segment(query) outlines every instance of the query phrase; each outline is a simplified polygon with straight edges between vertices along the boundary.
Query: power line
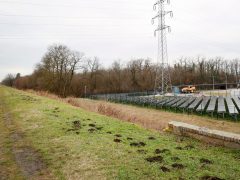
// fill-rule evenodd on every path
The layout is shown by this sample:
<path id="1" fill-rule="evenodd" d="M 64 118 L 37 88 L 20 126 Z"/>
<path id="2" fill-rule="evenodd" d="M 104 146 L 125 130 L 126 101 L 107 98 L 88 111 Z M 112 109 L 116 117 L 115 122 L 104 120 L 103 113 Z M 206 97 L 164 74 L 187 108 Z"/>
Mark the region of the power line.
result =
<path id="1" fill-rule="evenodd" d="M 39 3 L 25 2 L 11 1 L 0 1 L 0 3 L 13 4 L 20 4 L 24 5 L 39 6 L 52 6 L 57 7 L 55 6 L 65 7 L 69 6 L 73 7 L 77 5 L 67 4 L 51 4 Z"/>
<path id="2" fill-rule="evenodd" d="M 21 1 L 7 1 L 1 0 L 0 3 L 13 4 L 21 4 L 26 5 L 41 6 L 61 6 L 65 7 L 67 6 L 71 6 L 75 7 L 77 5 L 75 4 L 60 4 L 54 3 L 56 4 L 41 3 L 35 3 L 24 1 L 19 2 Z M 115 0 L 113 1 L 102 0 L 101 2 L 103 2 L 104 1 L 110 3 L 108 2 L 118 3 L 122 3 L 122 0 L 118 1 Z M 124 2 L 128 2 L 127 0 Z"/>
<path id="3" fill-rule="evenodd" d="M 155 88 L 155 94 L 156 92 L 160 92 L 163 94 L 167 93 L 168 91 L 172 89 L 171 79 L 169 69 L 168 58 L 167 45 L 166 30 L 171 31 L 170 26 L 165 25 L 165 16 L 169 14 L 172 16 L 172 11 L 166 11 L 165 9 L 165 5 L 166 1 L 169 5 L 170 1 L 168 0 L 158 0 L 154 5 L 154 10 L 155 10 L 159 9 L 157 14 L 152 20 L 153 25 L 156 18 L 158 21 L 158 27 L 155 31 L 154 33 L 155 37 L 157 32 L 158 34 L 158 54 L 156 71 Z"/>
<path id="4" fill-rule="evenodd" d="M 99 37 L 95 37 L 89 36 L 81 37 L 77 36 L 67 37 L 60 36 L 58 37 L 54 36 L 44 37 L 39 37 L 35 36 L 37 37 L 0 37 L 1 40 L 31 40 L 35 39 L 48 40 L 61 40 L 66 39 L 77 40 L 82 39 L 80 40 L 84 39 L 92 41 L 93 40 L 97 40 L 101 39 L 102 41 L 102 39 L 107 40 L 116 40 L 116 36 L 114 37 L 105 36 Z M 126 37 L 129 42 L 131 39 L 132 38 L 133 40 L 133 37 L 130 38 L 128 36 L 128 38 Z M 139 36 L 137 37 L 135 37 L 135 39 L 139 39 L 139 37 L 143 37 L 144 36 Z M 145 38 L 152 38 L 149 36 Z"/>
<path id="5" fill-rule="evenodd" d="M 103 20 L 111 18 L 109 17 L 89 17 L 91 16 L 85 17 L 87 16 L 83 17 L 77 17 L 71 16 L 73 17 L 69 16 L 70 17 L 64 16 L 47 16 L 35 15 L 31 15 L 15 14 L 6 14 L 0 13 L 0 16 L 13 17 L 18 17 L 33 18 L 54 18 L 69 19 L 105 19 Z M 131 19 L 141 19 L 144 17 L 140 18 L 142 17 L 119 17 L 114 19 L 124 19 L 122 20 Z"/>
<path id="6" fill-rule="evenodd" d="M 116 37 L 120 37 L 130 39 L 138 38 L 139 40 L 139 37 L 143 38 L 147 38 L 152 39 L 151 35 L 149 34 L 124 34 L 118 33 L 110 35 L 108 34 L 101 34 L 101 36 L 100 36 L 96 34 L 85 34 L 87 33 L 79 34 L 72 34 L 72 33 L 67 35 L 66 33 L 56 33 L 53 35 L 39 35 L 41 34 L 35 35 L 0 35 L 0 39 L 30 39 L 47 38 L 70 38 L 93 39 L 111 38 L 117 39 L 116 38 Z"/>
<path id="7" fill-rule="evenodd" d="M 85 25 L 87 24 L 79 25 L 75 25 L 59 24 L 32 24 L 28 23 L 30 24 L 25 23 L 27 24 L 12 23 L 0 23 L 0 25 L 11 25 L 16 26 L 14 25 L 21 26 L 56 26 L 71 27 L 92 27 L 96 26 L 94 27 L 99 26 L 95 24 L 91 25 Z M 106 27 L 120 27 L 122 26 L 118 24 L 116 25 L 109 25 Z"/>
<path id="8" fill-rule="evenodd" d="M 80 6 L 77 4 L 60 4 L 56 3 L 52 4 L 44 3 L 36 3 L 28 2 L 24 1 L 26 2 L 20 1 L 22 2 L 16 1 L 6 1 L 2 0 L 4 1 L 0 1 L 0 3 L 9 4 L 27 5 L 33 6 L 37 6 L 52 7 L 65 7 L 63 8 L 69 7 L 77 8 Z M 107 7 L 106 6 L 104 7 L 94 7 L 90 6 L 92 7 L 85 7 L 83 8 L 99 9 L 111 9 L 111 6 Z M 117 3 L 121 3 L 122 5 L 122 0 L 120 1 L 108 1 L 104 0 L 106 1 L 105 2 L 109 4 L 111 2 L 115 4 Z M 128 3 L 130 3 L 126 0 L 125 2 Z M 100 1 L 102 2 L 100 3 L 104 2 L 105 1 Z"/>
<path id="9" fill-rule="evenodd" d="M 111 35 L 107 34 L 102 34 L 101 32 L 101 36 L 97 36 L 99 35 L 97 34 L 90 33 L 86 34 L 88 32 L 86 31 L 87 32 L 82 32 L 82 34 L 78 34 L 74 33 L 75 34 L 59 33 L 54 33 L 54 35 L 48 34 L 39 34 L 33 35 L 35 34 L 30 35 L 24 34 L 10 34 L 0 35 L 0 38 L 4 38 L 21 37 L 53 37 L 87 37 L 87 36 L 95 38 L 96 37 L 109 37 L 120 36 L 125 37 L 127 35 L 128 37 L 126 38 L 137 37 L 147 37 L 151 38 L 153 37 L 149 34 L 139 33 L 140 34 L 132 33 L 128 34 L 116 33 Z"/>

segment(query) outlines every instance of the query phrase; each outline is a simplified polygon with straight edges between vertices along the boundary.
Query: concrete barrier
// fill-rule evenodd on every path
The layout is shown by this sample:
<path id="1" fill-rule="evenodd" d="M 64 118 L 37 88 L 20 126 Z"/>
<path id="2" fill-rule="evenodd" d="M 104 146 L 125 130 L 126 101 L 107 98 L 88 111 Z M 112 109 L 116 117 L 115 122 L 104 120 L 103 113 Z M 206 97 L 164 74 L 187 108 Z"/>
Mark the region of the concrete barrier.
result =
<path id="1" fill-rule="evenodd" d="M 236 134 L 222 131 L 217 130 L 213 130 L 203 127 L 201 127 L 184 123 L 175 121 L 173 121 L 168 124 L 170 131 L 177 135 L 184 136 L 192 137 L 197 139 L 211 144 L 223 146 L 236 149 L 240 149 L 240 134 Z"/>

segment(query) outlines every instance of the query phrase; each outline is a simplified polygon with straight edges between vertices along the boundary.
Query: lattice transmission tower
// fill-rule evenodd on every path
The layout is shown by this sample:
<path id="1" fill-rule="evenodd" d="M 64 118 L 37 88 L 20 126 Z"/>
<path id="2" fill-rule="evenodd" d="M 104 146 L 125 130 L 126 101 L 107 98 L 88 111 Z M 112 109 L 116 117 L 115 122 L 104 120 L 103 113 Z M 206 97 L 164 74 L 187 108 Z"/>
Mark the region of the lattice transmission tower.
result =
<path id="1" fill-rule="evenodd" d="M 157 61 L 156 74 L 155 85 L 154 87 L 155 93 L 159 93 L 164 94 L 172 90 L 172 87 L 170 74 L 170 70 L 168 62 L 167 41 L 166 35 L 166 31 L 171 32 L 171 27 L 166 25 L 165 22 L 165 16 L 169 14 L 171 18 L 173 15 L 172 11 L 167 11 L 165 10 L 165 6 L 166 4 L 170 4 L 170 0 L 159 0 L 154 4 L 153 8 L 156 12 L 156 9 L 158 12 L 156 16 L 152 18 L 152 24 L 154 24 L 155 20 L 158 20 L 158 27 L 154 32 L 154 36 L 158 35 L 158 54 Z"/>

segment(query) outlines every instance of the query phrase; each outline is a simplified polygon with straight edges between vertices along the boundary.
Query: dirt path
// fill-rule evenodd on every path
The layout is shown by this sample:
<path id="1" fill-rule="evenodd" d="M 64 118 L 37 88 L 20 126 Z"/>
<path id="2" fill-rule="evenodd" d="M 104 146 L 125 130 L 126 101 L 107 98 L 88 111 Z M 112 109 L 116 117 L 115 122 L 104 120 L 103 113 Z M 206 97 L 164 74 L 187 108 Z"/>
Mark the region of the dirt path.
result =
<path id="1" fill-rule="evenodd" d="M 3 98 L 0 98 L 0 106 L 3 111 L 3 119 L 5 127 L 9 130 L 7 131 L 12 133 L 9 134 L 10 148 L 12 156 L 13 155 L 15 162 L 17 165 L 24 179 L 43 179 L 45 180 L 50 179 L 54 179 L 52 175 L 48 171 L 47 167 L 42 159 L 40 154 L 35 150 L 29 144 L 24 138 L 24 133 L 19 130 L 18 129 L 14 123 L 12 116 L 10 112 L 6 106 Z"/>

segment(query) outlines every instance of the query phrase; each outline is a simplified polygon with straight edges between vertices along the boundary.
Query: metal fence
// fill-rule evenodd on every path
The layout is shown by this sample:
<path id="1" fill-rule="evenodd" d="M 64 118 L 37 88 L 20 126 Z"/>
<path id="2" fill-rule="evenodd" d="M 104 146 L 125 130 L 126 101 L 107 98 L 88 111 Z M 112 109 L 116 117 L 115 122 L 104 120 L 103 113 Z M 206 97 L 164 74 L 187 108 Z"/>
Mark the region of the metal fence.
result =
<path id="1" fill-rule="evenodd" d="M 229 96 L 225 97 L 220 95 L 221 96 L 208 96 L 200 95 L 196 96 L 185 94 L 187 95 L 173 96 L 155 96 L 153 92 L 149 93 L 143 92 L 145 93 L 133 93 L 113 94 L 95 95 L 88 97 L 92 99 L 105 100 L 111 102 L 118 103 L 135 105 L 143 107 L 148 107 L 157 109 L 161 109 L 178 112 L 184 112 L 190 114 L 194 113 L 200 115 L 210 115 L 211 117 L 222 118 L 226 118 L 235 120 L 239 120 L 240 106 L 240 94 L 235 93 L 235 96 Z"/>

